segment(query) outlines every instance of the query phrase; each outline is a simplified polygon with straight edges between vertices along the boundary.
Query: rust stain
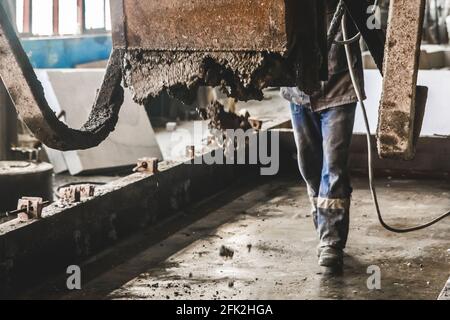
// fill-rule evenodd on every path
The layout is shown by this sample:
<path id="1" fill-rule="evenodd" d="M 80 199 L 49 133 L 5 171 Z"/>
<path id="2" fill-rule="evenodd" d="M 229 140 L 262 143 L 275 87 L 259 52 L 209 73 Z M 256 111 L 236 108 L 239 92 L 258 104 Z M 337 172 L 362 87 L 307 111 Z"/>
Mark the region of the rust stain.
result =
<path id="1" fill-rule="evenodd" d="M 287 48 L 286 11 L 285 0 L 198 0 L 194 1 L 176 0 L 153 1 L 143 0 L 124 0 L 124 14 L 127 22 L 126 33 L 129 48 L 140 48 L 150 50 L 161 50 L 194 49 L 227 51 L 231 50 L 252 51 L 262 48 L 275 52 L 285 52 Z"/>

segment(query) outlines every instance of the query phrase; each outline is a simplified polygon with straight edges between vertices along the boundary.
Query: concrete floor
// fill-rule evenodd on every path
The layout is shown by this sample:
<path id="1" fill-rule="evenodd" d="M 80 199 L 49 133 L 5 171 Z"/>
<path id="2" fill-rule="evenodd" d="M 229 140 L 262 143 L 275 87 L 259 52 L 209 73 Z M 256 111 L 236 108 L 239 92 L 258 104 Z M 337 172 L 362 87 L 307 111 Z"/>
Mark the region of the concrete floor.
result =
<path id="1" fill-rule="evenodd" d="M 234 188 L 185 211 L 179 218 L 160 229 L 149 230 L 89 261 L 83 266 L 83 289 L 74 293 L 56 291 L 50 294 L 44 287 L 38 294 L 41 299 L 44 295 L 66 299 L 309 299 L 436 299 L 450 274 L 450 219 L 427 230 L 405 235 L 397 235 L 385 231 L 379 226 L 373 211 L 366 180 L 358 177 L 354 182 L 355 191 L 352 212 L 351 230 L 343 275 L 333 275 L 317 265 L 316 251 L 317 239 L 309 213 L 310 209 L 305 187 L 293 176 L 264 181 L 239 184 Z M 450 183 L 434 181 L 412 181 L 383 179 L 378 181 L 380 200 L 389 222 L 396 224 L 415 224 L 420 223 L 450 208 Z M 373 264 L 381 268 L 381 290 L 368 290 L 366 283 L 368 277 L 367 268 Z M 234 258 L 224 258 L 218 253 L 223 245 L 234 250 Z"/>

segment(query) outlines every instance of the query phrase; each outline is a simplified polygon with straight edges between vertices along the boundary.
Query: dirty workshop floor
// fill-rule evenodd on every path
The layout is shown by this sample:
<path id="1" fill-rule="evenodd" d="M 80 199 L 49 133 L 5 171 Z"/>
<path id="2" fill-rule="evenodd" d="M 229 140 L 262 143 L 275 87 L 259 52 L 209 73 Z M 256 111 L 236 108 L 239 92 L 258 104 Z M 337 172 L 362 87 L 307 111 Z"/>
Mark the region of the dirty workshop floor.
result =
<path id="1" fill-rule="evenodd" d="M 38 294 L 40 298 L 49 296 L 66 299 L 312 299 L 436 299 L 450 274 L 450 219 L 427 230 L 407 235 L 396 235 L 383 230 L 376 221 L 365 178 L 355 179 L 350 236 L 343 275 L 332 276 L 317 265 L 316 250 L 317 240 L 309 212 L 310 208 L 305 187 L 293 177 L 282 177 L 255 183 L 240 183 L 234 188 L 188 209 L 182 216 L 159 231 L 155 229 L 144 232 L 87 262 L 82 268 L 85 282 L 81 291 L 69 294 L 62 292 L 45 293 L 45 285 Z M 450 206 L 450 184 L 445 182 L 379 179 L 378 183 L 381 202 L 389 222 L 396 224 L 417 224 L 434 215 L 446 211 Z M 367 287 L 367 268 L 374 265 L 381 269 L 381 290 L 370 291 Z M 220 253 L 222 245 L 234 251 L 233 257 L 222 257 Z"/>

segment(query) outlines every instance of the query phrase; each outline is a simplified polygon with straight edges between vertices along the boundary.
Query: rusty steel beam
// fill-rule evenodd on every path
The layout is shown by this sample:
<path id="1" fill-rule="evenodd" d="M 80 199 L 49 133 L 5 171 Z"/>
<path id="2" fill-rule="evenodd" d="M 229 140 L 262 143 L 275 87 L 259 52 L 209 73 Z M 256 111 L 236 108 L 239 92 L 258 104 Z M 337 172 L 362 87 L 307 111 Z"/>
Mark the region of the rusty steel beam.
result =
<path id="1" fill-rule="evenodd" d="M 103 83 L 86 124 L 79 131 L 69 128 L 57 118 L 48 105 L 41 85 L 2 7 L 0 5 L 0 76 L 16 108 L 22 119 L 38 139 L 51 148 L 62 150 L 86 149 L 96 146 L 105 139 L 115 126 L 119 109 L 123 101 L 123 90 L 120 85 L 122 78 L 134 93 L 135 101 L 143 103 L 166 89 L 182 101 L 191 101 L 200 85 L 220 86 L 231 89 L 229 94 L 241 100 L 262 99 L 262 89 L 269 86 L 298 86 L 309 94 L 320 88 L 320 80 L 325 80 L 327 67 L 325 0 L 201 0 L 191 1 L 171 0 L 165 1 L 121 0 L 112 2 L 114 48 Z"/>
<path id="2" fill-rule="evenodd" d="M 126 22 L 125 34 L 128 49 L 163 50 L 184 50 L 221 51 L 260 51 L 263 47 L 269 51 L 283 53 L 288 50 L 288 31 L 284 18 L 290 14 L 284 0 L 198 0 L 194 1 L 176 0 L 155 1 L 141 0 L 123 0 L 123 12 Z"/>
<path id="3" fill-rule="evenodd" d="M 47 103 L 42 86 L 37 77 L 4 10 L 3 5 L 0 4 L 0 76 L 21 118 L 37 138 L 50 148 L 61 150 L 72 150 L 92 148 L 101 143 L 114 129 L 118 119 L 118 113 L 123 102 L 123 90 L 121 86 L 122 77 L 121 62 L 123 55 L 122 50 L 113 50 L 103 83 L 97 95 L 92 111 L 87 121 L 80 130 L 71 129 L 58 119 Z"/>
<path id="4" fill-rule="evenodd" d="M 383 158 L 398 158 L 408 160 L 414 158 L 414 128 L 416 109 L 416 89 L 422 30 L 425 8 L 425 0 L 391 0 L 387 37 L 387 44 L 385 50 L 383 90 L 379 113 L 378 138 L 378 147 L 379 155 Z"/>
<path id="5" fill-rule="evenodd" d="M 114 47 L 103 83 L 86 124 L 79 131 L 69 128 L 57 118 L 48 105 L 43 90 L 23 49 L 1 5 L 0 8 L 0 76 L 20 116 L 38 139 L 51 148 L 62 150 L 86 149 L 96 146 L 105 139 L 115 126 L 119 109 L 123 101 L 123 90 L 120 85 L 122 78 L 133 92 L 136 101 L 143 104 L 166 89 L 182 101 L 189 102 L 196 96 L 196 89 L 202 85 L 221 86 L 229 91 L 229 95 L 244 100 L 263 98 L 262 89 L 271 86 L 296 86 L 310 94 L 320 88 L 320 81 L 327 79 L 327 64 L 325 0 L 200 0 L 192 1 L 168 0 L 163 2 L 154 0 L 119 0 L 111 3 Z M 80 10 L 84 1 L 78 1 Z"/>
<path id="6" fill-rule="evenodd" d="M 143 104 L 149 99 L 156 97 L 161 91 L 166 90 L 179 99 L 191 103 L 197 88 L 202 85 L 230 87 L 229 95 L 241 100 L 263 99 L 262 89 L 269 86 L 297 86 L 311 94 L 320 88 L 320 81 L 327 79 L 327 62 L 325 0 L 198 0 L 194 1 L 168 0 L 163 2 L 155 0 L 120 0 L 111 4 L 113 23 L 113 37 L 114 47 L 126 50 L 124 62 L 125 82 L 132 91 L 136 102 Z"/>

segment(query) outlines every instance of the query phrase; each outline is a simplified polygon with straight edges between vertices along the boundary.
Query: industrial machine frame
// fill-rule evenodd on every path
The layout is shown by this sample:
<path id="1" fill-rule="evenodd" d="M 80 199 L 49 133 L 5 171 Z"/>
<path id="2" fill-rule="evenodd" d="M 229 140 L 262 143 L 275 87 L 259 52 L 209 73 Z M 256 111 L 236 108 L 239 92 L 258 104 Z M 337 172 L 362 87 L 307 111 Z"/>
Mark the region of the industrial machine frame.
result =
<path id="1" fill-rule="evenodd" d="M 186 2 L 179 0 L 164 1 L 124 0 L 111 2 L 114 46 L 105 75 L 87 122 L 78 130 L 70 128 L 56 117 L 46 101 L 43 90 L 4 10 L 0 4 L 0 75 L 21 118 L 38 139 L 49 147 L 60 150 L 88 149 L 97 146 L 114 130 L 123 100 L 122 82 L 132 90 L 135 100 L 143 105 L 164 89 L 184 101 L 191 101 L 196 88 L 202 85 L 221 86 L 229 89 L 228 94 L 240 100 L 263 99 L 262 89 L 271 86 L 296 86 L 308 93 L 313 92 L 327 76 L 327 49 L 325 0 L 265 0 L 261 1 L 223 0 Z M 343 0 L 347 10 L 366 43 L 380 71 L 385 74 L 378 132 L 379 155 L 383 157 L 410 159 L 414 156 L 414 135 L 423 113 L 416 116 L 415 102 L 418 62 L 425 0 L 393 0 L 391 6 L 388 45 L 385 50 L 386 36 L 382 30 L 367 26 L 373 13 L 369 9 L 373 1 Z M 393 87 L 397 93 L 399 85 L 404 97 L 402 103 L 392 102 Z M 395 68 L 399 57 L 407 68 Z M 405 25 L 405 16 L 414 18 Z M 398 56 L 408 48 L 408 56 Z M 402 81 L 396 86 L 392 86 L 400 77 Z M 403 37 L 404 33 L 413 34 L 413 37 Z M 392 74 L 395 70 L 404 72 Z M 204 30 L 198 38 L 199 30 Z"/>

